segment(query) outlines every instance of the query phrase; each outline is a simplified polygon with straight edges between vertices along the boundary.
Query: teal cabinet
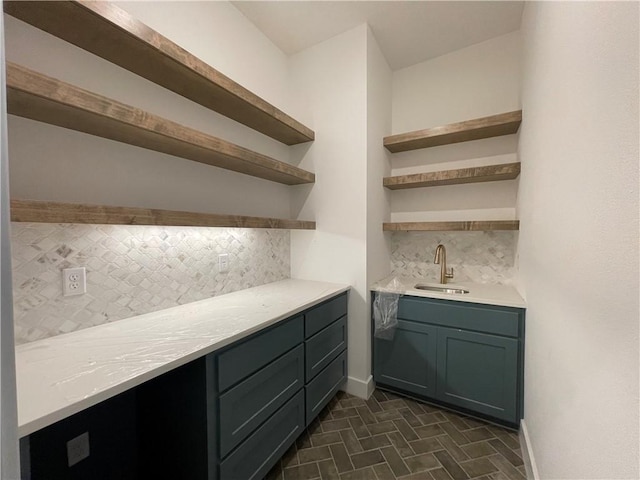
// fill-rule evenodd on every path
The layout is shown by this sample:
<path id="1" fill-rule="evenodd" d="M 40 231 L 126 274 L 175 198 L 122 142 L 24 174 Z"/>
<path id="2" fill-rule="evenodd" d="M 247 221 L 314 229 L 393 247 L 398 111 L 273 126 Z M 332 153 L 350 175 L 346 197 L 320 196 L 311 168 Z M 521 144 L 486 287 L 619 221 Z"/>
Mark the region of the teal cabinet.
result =
<path id="1" fill-rule="evenodd" d="M 347 305 L 348 299 L 346 294 L 342 294 L 315 307 L 304 315 L 305 321 L 305 337 L 308 338 L 312 336 L 328 326 L 336 320 L 346 315 L 347 311 Z"/>
<path id="2" fill-rule="evenodd" d="M 223 391 L 255 371 L 263 367 L 281 355 L 300 344 L 303 339 L 303 317 L 299 316 L 281 323 L 247 339 L 237 342 L 220 353 L 216 355 L 218 370 L 218 390 Z"/>
<path id="3" fill-rule="evenodd" d="M 322 304 L 305 314 L 305 344 L 306 382 L 305 386 L 306 426 L 310 424 L 313 420 L 329 402 L 345 382 L 347 377 L 347 295 L 341 295 Z"/>
<path id="4" fill-rule="evenodd" d="M 487 418 L 512 427 L 517 426 L 523 414 L 524 309 L 406 296 L 399 299 L 398 323 L 393 340 L 373 338 L 373 375 L 377 386 Z"/>
<path id="5" fill-rule="evenodd" d="M 347 336 L 347 331 L 346 316 L 344 316 L 305 342 L 306 360 L 306 380 L 310 381 L 321 371 L 338 355 L 346 348 Z"/>
<path id="6" fill-rule="evenodd" d="M 437 379 L 436 398 L 447 403 L 510 422 L 517 420 L 518 339 L 500 337 L 493 335 L 439 327 L 438 332 Z"/>
<path id="7" fill-rule="evenodd" d="M 393 341 L 376 340 L 375 346 L 374 369 L 376 382 L 423 396 L 434 396 L 436 391 L 436 327 L 399 319 Z"/>
<path id="8" fill-rule="evenodd" d="M 311 381 L 305 386 L 306 406 L 306 426 L 308 426 L 335 395 L 346 380 L 347 372 L 347 356 L 346 351 L 344 351 Z"/>
<path id="9" fill-rule="evenodd" d="M 306 427 L 320 412 L 344 383 L 347 375 L 346 350 L 347 294 L 341 294 L 276 325 L 210 355 L 218 368 L 216 409 L 209 414 L 215 415 L 219 442 L 217 475 L 209 478 L 230 479 L 262 479 Z"/>
<path id="10" fill-rule="evenodd" d="M 300 345 L 277 359 L 220 396 L 219 405 L 220 450 L 222 455 L 227 454 L 263 422 L 275 413 L 290 397 L 301 389 L 304 384 L 304 359 L 303 346 Z"/>
<path id="11" fill-rule="evenodd" d="M 234 479 L 261 480 L 282 456 L 304 430 L 304 411 L 303 392 L 301 390 L 254 432 L 234 451 L 221 462 L 219 479 Z"/>

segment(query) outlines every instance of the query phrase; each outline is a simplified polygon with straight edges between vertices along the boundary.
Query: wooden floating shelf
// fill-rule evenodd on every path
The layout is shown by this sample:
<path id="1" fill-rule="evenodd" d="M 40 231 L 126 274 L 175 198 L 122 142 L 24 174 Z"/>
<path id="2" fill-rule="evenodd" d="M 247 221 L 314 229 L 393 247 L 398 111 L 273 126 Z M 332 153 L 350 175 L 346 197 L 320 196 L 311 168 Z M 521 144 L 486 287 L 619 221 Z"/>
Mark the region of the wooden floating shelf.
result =
<path id="1" fill-rule="evenodd" d="M 467 168 L 433 172 L 387 177 L 383 178 L 383 183 L 384 187 L 393 190 L 448 185 L 498 181 L 515 179 L 520 173 L 520 162 L 515 163 Z"/>
<path id="2" fill-rule="evenodd" d="M 315 175 L 307 171 L 160 117 L 35 72 L 18 65 L 7 62 L 7 89 L 8 113 L 106 138 L 272 181 L 289 185 L 311 183 L 315 182 Z"/>
<path id="3" fill-rule="evenodd" d="M 11 203 L 11 221 L 18 222 L 49 223 L 102 224 L 179 226 L 255 228 L 282 229 L 300 229 L 315 230 L 316 222 L 233 215 L 212 214 L 155 209 L 78 204 L 13 199 Z"/>
<path id="4" fill-rule="evenodd" d="M 216 70 L 118 7 L 108 2 L 82 1 L 4 1 L 4 12 L 120 66 L 193 101 L 288 145 L 297 144 L 314 140 L 314 132 L 269 103 Z"/>
<path id="5" fill-rule="evenodd" d="M 512 134 L 517 132 L 522 120 L 522 110 L 510 112 L 442 126 L 395 135 L 385 137 L 383 143 L 386 149 L 393 153 L 431 147 Z"/>
<path id="6" fill-rule="evenodd" d="M 519 220 L 507 220 L 505 221 L 459 221 L 437 222 L 405 222 L 383 223 L 383 230 L 386 231 L 480 231 L 503 230 L 519 230 Z"/>

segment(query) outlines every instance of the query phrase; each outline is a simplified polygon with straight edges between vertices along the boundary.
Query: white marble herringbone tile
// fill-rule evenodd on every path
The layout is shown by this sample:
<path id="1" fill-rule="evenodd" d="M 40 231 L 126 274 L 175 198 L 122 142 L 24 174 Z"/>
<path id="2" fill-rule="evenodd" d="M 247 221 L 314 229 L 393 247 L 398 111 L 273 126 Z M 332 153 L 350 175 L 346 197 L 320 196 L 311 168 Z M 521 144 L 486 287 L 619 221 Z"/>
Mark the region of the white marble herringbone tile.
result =
<path id="1" fill-rule="evenodd" d="M 288 230 L 281 230 L 94 225 L 12 223 L 12 241 L 14 309 L 16 344 L 23 343 L 207 298 L 283 279 L 290 277 L 290 234 Z M 87 270 L 87 293 L 79 296 L 62 297 L 61 269 L 83 265 Z M 230 269 L 225 273 L 218 272 L 218 257 L 219 253 L 229 253 Z"/>
<path id="2" fill-rule="evenodd" d="M 517 242 L 517 232 L 507 231 L 488 231 L 484 232 L 394 232 L 391 237 L 392 259 L 392 275 L 439 280 L 440 266 L 433 263 L 436 246 L 440 243 L 446 246 L 447 258 L 447 267 L 454 267 L 454 277 L 451 283 L 467 281 L 490 284 L 512 284 L 515 272 L 515 254 Z"/>

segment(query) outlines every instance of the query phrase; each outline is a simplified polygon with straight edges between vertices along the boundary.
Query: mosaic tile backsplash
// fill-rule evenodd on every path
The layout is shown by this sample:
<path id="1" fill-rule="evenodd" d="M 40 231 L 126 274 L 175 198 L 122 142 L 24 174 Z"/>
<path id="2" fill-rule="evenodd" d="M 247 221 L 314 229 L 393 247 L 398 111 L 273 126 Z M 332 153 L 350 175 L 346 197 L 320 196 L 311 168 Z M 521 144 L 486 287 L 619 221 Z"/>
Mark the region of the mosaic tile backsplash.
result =
<path id="1" fill-rule="evenodd" d="M 515 256 L 517 241 L 517 231 L 489 231 L 485 232 L 394 232 L 391 238 L 392 258 L 392 275 L 431 279 L 438 284 L 440 273 L 440 266 L 433 263 L 436 246 L 441 243 L 446 247 L 447 259 L 447 267 L 454 267 L 454 278 L 448 281 L 453 283 L 466 281 L 489 284 L 512 284 L 515 274 Z"/>
<path id="2" fill-rule="evenodd" d="M 195 301 L 288 278 L 290 274 L 290 234 L 288 230 L 276 230 L 95 225 L 12 223 L 14 311 L 16 343 L 20 344 Z M 62 297 L 62 268 L 86 266 L 87 278 L 87 294 Z M 229 272 L 218 272 L 218 257 L 219 253 L 229 253 Z"/>

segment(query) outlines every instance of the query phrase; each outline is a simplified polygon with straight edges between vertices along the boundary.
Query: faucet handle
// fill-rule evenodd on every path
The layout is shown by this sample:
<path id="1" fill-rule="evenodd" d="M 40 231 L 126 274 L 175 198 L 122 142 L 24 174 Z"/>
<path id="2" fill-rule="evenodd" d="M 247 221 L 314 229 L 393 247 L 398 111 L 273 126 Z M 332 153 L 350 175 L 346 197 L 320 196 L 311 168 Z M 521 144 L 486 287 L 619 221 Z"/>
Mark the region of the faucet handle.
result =
<path id="1" fill-rule="evenodd" d="M 451 267 L 448 272 L 445 273 L 446 278 L 454 278 L 454 274 L 453 267 Z"/>

